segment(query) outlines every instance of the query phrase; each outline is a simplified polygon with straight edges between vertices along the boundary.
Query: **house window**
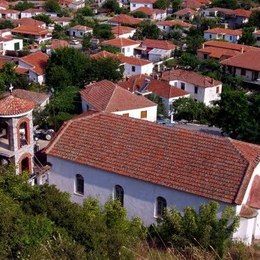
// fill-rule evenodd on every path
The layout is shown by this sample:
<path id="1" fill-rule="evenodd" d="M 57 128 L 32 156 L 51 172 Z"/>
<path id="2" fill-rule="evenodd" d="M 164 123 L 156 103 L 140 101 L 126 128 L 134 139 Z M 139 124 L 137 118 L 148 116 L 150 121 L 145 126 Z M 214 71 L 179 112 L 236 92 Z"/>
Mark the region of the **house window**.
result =
<path id="1" fill-rule="evenodd" d="M 159 196 L 158 198 L 157 196 L 156 203 L 156 217 L 162 217 L 167 207 L 167 203 L 165 198 Z"/>
<path id="2" fill-rule="evenodd" d="M 124 53 L 125 53 L 125 48 L 121 48 L 121 52 Z"/>
<path id="3" fill-rule="evenodd" d="M 84 193 L 84 179 L 82 175 L 78 174 L 76 176 L 75 191 L 76 193 L 81 194 L 83 195 Z"/>
<path id="4" fill-rule="evenodd" d="M 133 4 L 133 7 L 136 7 L 136 4 Z"/>
<path id="5" fill-rule="evenodd" d="M 212 39 L 212 35 L 210 33 L 209 38 Z"/>
<path id="6" fill-rule="evenodd" d="M 219 93 L 219 87 L 216 87 L 216 93 Z"/>
<path id="7" fill-rule="evenodd" d="M 123 116 L 128 117 L 129 117 L 129 113 L 124 113 Z"/>
<path id="8" fill-rule="evenodd" d="M 207 59 L 208 55 L 206 54 L 204 54 L 204 59 Z"/>
<path id="9" fill-rule="evenodd" d="M 14 50 L 16 51 L 20 49 L 20 45 L 19 42 L 15 42 L 17 43 L 14 43 Z"/>
<path id="10" fill-rule="evenodd" d="M 194 93 L 197 94 L 198 92 L 198 87 L 196 85 L 194 88 Z"/>
<path id="11" fill-rule="evenodd" d="M 232 41 L 232 36 L 228 37 L 230 38 L 230 41 Z"/>
<path id="12" fill-rule="evenodd" d="M 181 83 L 181 89 L 184 90 L 185 90 L 185 83 Z"/>
<path id="13" fill-rule="evenodd" d="M 132 66 L 132 72 L 135 72 L 136 70 L 135 66 Z"/>
<path id="14" fill-rule="evenodd" d="M 174 82 L 174 87 L 177 87 L 177 82 Z"/>
<path id="15" fill-rule="evenodd" d="M 241 75 L 244 76 L 246 75 L 246 70 L 242 68 L 241 71 Z"/>
<path id="16" fill-rule="evenodd" d="M 124 189 L 119 185 L 115 185 L 114 194 L 114 199 L 118 200 L 123 208 L 124 204 Z"/>
<path id="17" fill-rule="evenodd" d="M 141 111 L 141 118 L 147 118 L 147 111 Z"/>

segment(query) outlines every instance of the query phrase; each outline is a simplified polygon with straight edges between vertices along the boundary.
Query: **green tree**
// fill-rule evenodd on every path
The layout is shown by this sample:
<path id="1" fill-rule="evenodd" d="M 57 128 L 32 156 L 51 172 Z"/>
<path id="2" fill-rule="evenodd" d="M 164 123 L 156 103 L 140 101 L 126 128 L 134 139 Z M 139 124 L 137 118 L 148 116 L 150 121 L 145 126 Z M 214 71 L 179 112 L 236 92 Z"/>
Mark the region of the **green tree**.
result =
<path id="1" fill-rule="evenodd" d="M 154 8 L 163 9 L 167 9 L 170 5 L 170 1 L 168 0 L 157 0 L 154 4 Z"/>
<path id="2" fill-rule="evenodd" d="M 54 27 L 54 29 L 52 33 L 52 38 L 55 39 L 67 39 L 69 38 L 67 34 L 66 33 L 66 28 L 65 28 L 58 24 L 55 24 Z"/>
<path id="3" fill-rule="evenodd" d="M 243 30 L 242 36 L 239 40 L 240 45 L 241 44 L 250 45 L 254 45 L 256 43 L 256 39 L 253 34 L 255 28 L 253 27 L 244 27 Z"/>
<path id="4" fill-rule="evenodd" d="M 239 7 L 238 5 L 238 1 L 236 0 L 213 0 L 212 2 L 212 6 L 217 7 L 232 9 L 235 9 Z"/>
<path id="5" fill-rule="evenodd" d="M 133 37 L 134 39 L 138 39 L 141 40 L 145 38 L 156 39 L 158 39 L 160 35 L 160 31 L 156 24 L 155 24 L 148 20 L 144 21 L 138 26 L 138 27 Z"/>
<path id="6" fill-rule="evenodd" d="M 204 39 L 200 31 L 196 29 L 192 28 L 191 28 L 188 33 L 186 39 L 187 49 L 186 51 L 190 53 L 195 54 L 197 53 L 197 49 L 201 48 L 204 41 Z"/>
<path id="7" fill-rule="evenodd" d="M 251 15 L 249 19 L 249 24 L 250 26 L 254 26 L 258 27 L 260 23 L 260 11 L 258 10 L 254 10 Z"/>
<path id="8" fill-rule="evenodd" d="M 175 12 L 180 9 L 182 1 L 183 0 L 172 0 L 171 3 L 174 13 Z"/>
<path id="9" fill-rule="evenodd" d="M 0 31 L 2 29 L 6 29 L 6 28 L 10 29 L 14 28 L 14 25 L 11 20 L 4 20 L 0 22 Z"/>
<path id="10" fill-rule="evenodd" d="M 148 18 L 148 15 L 141 11 L 135 11 L 132 13 L 135 18 Z"/>
<path id="11" fill-rule="evenodd" d="M 91 34 L 88 34 L 84 35 L 82 42 L 82 46 L 83 50 L 88 50 L 91 46 L 91 42 L 92 36 Z"/>
<path id="12" fill-rule="evenodd" d="M 61 8 L 57 0 L 47 0 L 45 3 L 45 7 L 46 11 L 50 12 L 59 13 L 61 10 Z"/>
<path id="13" fill-rule="evenodd" d="M 104 39 L 106 40 L 114 38 L 114 36 L 111 30 L 111 26 L 107 24 L 98 24 L 94 27 L 93 31 L 93 35 L 98 38 L 100 39 Z"/>
<path id="14" fill-rule="evenodd" d="M 157 225 L 152 225 L 150 228 L 150 233 L 154 242 L 161 246 L 169 246 L 173 245 L 178 248 L 184 248 L 191 245 L 199 246 L 209 250 L 213 249 L 222 258 L 227 249 L 228 245 L 231 241 L 233 232 L 237 229 L 239 222 L 239 218 L 237 217 L 233 208 L 227 207 L 222 211 L 221 217 L 217 217 L 220 210 L 218 202 L 211 202 L 208 204 L 204 204 L 200 206 L 199 212 L 196 212 L 193 208 L 189 207 L 184 209 L 184 215 L 175 209 L 166 210 L 162 218 L 158 220 Z"/>
<path id="15" fill-rule="evenodd" d="M 80 13 L 84 16 L 94 16 L 93 10 L 88 6 L 85 6 L 85 7 L 78 10 L 77 13 Z"/>
<path id="16" fill-rule="evenodd" d="M 30 8 L 34 8 L 34 4 L 26 0 L 24 1 L 18 2 L 14 7 L 14 9 L 19 11 L 23 11 Z"/>
<path id="17" fill-rule="evenodd" d="M 103 8 L 107 9 L 111 12 L 113 12 L 117 14 L 121 13 L 121 9 L 118 2 L 115 0 L 106 0 L 103 5 Z"/>
<path id="18" fill-rule="evenodd" d="M 52 23 L 53 23 L 53 22 L 50 17 L 51 16 L 49 16 L 45 14 L 40 14 L 35 16 L 34 15 L 33 19 L 44 22 L 44 24 L 45 22 L 47 26 L 48 25 Z"/>
<path id="19" fill-rule="evenodd" d="M 196 57 L 198 56 L 185 52 L 184 52 L 179 59 L 178 62 L 179 65 L 187 67 L 185 66 L 187 66 L 193 69 L 198 69 L 201 63 L 201 61 Z"/>

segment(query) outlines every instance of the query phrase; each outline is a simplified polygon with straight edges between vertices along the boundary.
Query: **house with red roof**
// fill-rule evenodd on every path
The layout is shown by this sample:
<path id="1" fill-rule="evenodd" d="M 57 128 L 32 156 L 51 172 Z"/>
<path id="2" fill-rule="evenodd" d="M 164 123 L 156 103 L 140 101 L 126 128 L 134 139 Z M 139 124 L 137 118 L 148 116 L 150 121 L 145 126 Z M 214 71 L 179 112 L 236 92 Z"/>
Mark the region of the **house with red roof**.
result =
<path id="1" fill-rule="evenodd" d="M 82 103 L 82 108 L 83 112 L 89 111 L 89 110 L 101 112 L 102 111 L 112 113 L 119 115 L 156 122 L 157 116 L 157 104 L 144 97 L 141 95 L 136 95 L 128 91 L 116 84 L 110 81 L 106 80 L 101 80 L 103 81 L 96 82 L 86 85 L 84 89 L 80 91 Z"/>
<path id="2" fill-rule="evenodd" d="M 129 38 L 133 36 L 136 31 L 136 29 L 131 27 L 119 25 L 117 26 L 113 26 L 112 29 L 112 33 L 114 34 L 115 38 Z"/>
<path id="3" fill-rule="evenodd" d="M 256 48 L 243 53 L 239 54 L 229 58 L 222 60 L 221 63 L 224 67 L 225 72 L 229 74 L 236 75 L 241 77 L 245 80 L 244 81 L 260 85 L 260 49 Z"/>
<path id="4" fill-rule="evenodd" d="M 197 211 L 201 205 L 214 200 L 221 205 L 218 211 L 219 216 L 226 206 L 233 207 L 240 220 L 239 226 L 233 237 L 251 245 L 253 237 L 258 240 L 260 236 L 259 224 L 260 202 L 259 198 L 260 182 L 260 146 L 238 141 L 233 139 L 175 127 L 167 127 L 144 120 L 136 119 L 111 113 L 101 112 L 95 113 L 91 112 L 66 122 L 46 149 L 47 159 L 52 166 L 49 175 L 49 183 L 54 185 L 62 191 L 69 193 L 72 201 L 81 204 L 88 196 L 97 198 L 102 205 L 109 199 L 118 199 L 127 212 L 129 218 L 140 217 L 146 226 L 155 223 L 166 208 L 175 208 L 182 212 L 188 205 Z"/>
<path id="5" fill-rule="evenodd" d="M 4 0 L 1 0 L 0 3 L 0 8 L 1 10 L 5 10 L 9 8 L 9 2 Z"/>
<path id="6" fill-rule="evenodd" d="M 26 10 L 25 10 L 20 13 L 20 18 L 32 18 L 34 16 L 42 14 L 46 14 L 47 12 L 43 9 L 39 8 L 39 9 L 34 8 L 30 8 Z"/>
<path id="7" fill-rule="evenodd" d="M 202 48 L 201 48 L 197 50 L 197 54 L 198 58 L 203 59 L 210 59 L 208 58 L 214 59 L 221 60 L 232 57 L 241 53 L 248 52 L 246 51 L 253 50 L 257 50 L 257 48 L 250 46 L 239 44 L 231 43 L 223 41 L 208 41 L 204 43 L 203 42 Z"/>
<path id="8" fill-rule="evenodd" d="M 34 82 L 37 83 L 41 84 L 45 83 L 45 68 L 46 68 L 49 57 L 48 55 L 40 51 L 34 53 L 32 53 L 28 55 L 21 58 L 19 58 L 18 65 L 17 69 L 28 75 L 29 80 Z"/>
<path id="9" fill-rule="evenodd" d="M 173 70 L 162 72 L 162 79 L 166 81 L 171 85 L 181 89 L 189 93 L 194 100 L 202 102 L 209 107 L 215 101 L 220 100 L 220 95 L 222 91 L 222 82 L 215 80 L 212 78 L 205 76 L 193 71 L 184 70 L 180 69 Z"/>
<path id="10" fill-rule="evenodd" d="M 82 38 L 86 35 L 88 34 L 92 34 L 93 33 L 93 29 L 89 27 L 80 25 L 76 25 L 72 27 L 69 30 L 69 34 L 71 37 L 75 37 Z"/>
<path id="11" fill-rule="evenodd" d="M 136 10 L 141 7 L 146 7 L 152 9 L 153 9 L 153 6 L 156 1 L 157 0 L 130 0 L 130 12 L 132 12 Z"/>
<path id="12" fill-rule="evenodd" d="M 8 51 L 19 51 L 23 49 L 23 41 L 22 39 L 18 39 L 13 36 L 10 29 L 2 29 L 4 30 L 0 30 L 0 52 L 3 56 Z"/>
<path id="13" fill-rule="evenodd" d="M 141 42 L 130 39 L 122 38 L 114 38 L 116 39 L 107 40 L 102 42 L 101 45 L 106 46 L 110 46 L 115 47 L 121 50 L 119 51 L 126 56 L 129 57 L 134 55 L 134 49 L 138 47 L 141 44 L 139 43 Z"/>
<path id="14" fill-rule="evenodd" d="M 0 9 L 0 18 L 7 19 L 9 19 L 14 20 L 19 19 L 20 12 L 16 10 L 10 9 Z"/>
<path id="15" fill-rule="evenodd" d="M 242 36 L 242 29 L 238 29 L 236 30 L 225 28 L 220 28 L 219 27 L 210 29 L 204 31 L 204 39 L 207 40 L 222 40 L 233 43 L 238 43 L 239 40 Z"/>
<path id="16" fill-rule="evenodd" d="M 186 8 L 179 10 L 174 13 L 174 15 L 176 18 L 177 19 L 184 20 L 188 20 L 192 21 L 197 13 L 198 12 L 193 9 L 189 8 Z"/>
<path id="17" fill-rule="evenodd" d="M 179 98 L 190 97 L 190 94 L 184 90 L 178 88 L 171 85 L 166 81 L 155 79 L 146 75 L 136 75 L 125 79 L 125 80 L 118 83 L 120 86 L 129 91 L 138 95 L 148 96 L 152 94 L 158 96 L 161 100 L 164 106 L 166 113 L 170 115 L 170 113 L 172 109 L 172 103 Z"/>
<path id="18" fill-rule="evenodd" d="M 140 7 L 136 9 L 131 13 L 135 14 L 136 12 L 140 12 L 146 15 L 147 17 L 148 18 L 154 20 L 162 20 L 166 19 L 167 15 L 167 14 L 166 10 L 161 9 L 157 9 L 146 7 Z"/>
<path id="19" fill-rule="evenodd" d="M 177 20 L 178 19 L 174 20 L 170 20 L 160 21 L 156 23 L 157 27 L 163 32 L 168 33 L 175 27 L 179 28 L 183 30 L 189 30 L 193 25 L 189 23 L 185 22 L 181 20 Z"/>
<path id="20" fill-rule="evenodd" d="M 142 19 L 138 18 L 135 18 L 129 15 L 123 14 L 119 14 L 110 19 L 108 22 L 111 25 L 123 25 L 135 27 L 142 22 Z"/>

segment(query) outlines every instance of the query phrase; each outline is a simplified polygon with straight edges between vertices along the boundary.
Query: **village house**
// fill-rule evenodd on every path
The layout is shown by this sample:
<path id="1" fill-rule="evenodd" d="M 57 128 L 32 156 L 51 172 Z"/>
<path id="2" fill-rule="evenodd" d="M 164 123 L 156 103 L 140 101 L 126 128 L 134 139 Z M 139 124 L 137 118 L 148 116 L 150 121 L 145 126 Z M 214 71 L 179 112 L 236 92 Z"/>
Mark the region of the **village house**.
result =
<path id="1" fill-rule="evenodd" d="M 181 7 L 184 8 L 189 8 L 197 11 L 203 8 L 207 5 L 210 4 L 211 1 L 205 0 L 183 0 L 181 4 Z"/>
<path id="2" fill-rule="evenodd" d="M 112 27 L 112 33 L 114 34 L 115 38 L 129 38 L 133 36 L 136 31 L 136 29 L 131 27 L 124 26 L 118 25 L 120 26 L 116 26 Z"/>
<path id="3" fill-rule="evenodd" d="M 27 74 L 30 81 L 41 84 L 45 83 L 45 70 L 49 57 L 47 54 L 40 52 L 42 51 L 37 51 L 39 52 L 32 53 L 19 59 L 17 68 L 19 72 L 23 74 Z"/>
<path id="4" fill-rule="evenodd" d="M 182 29 L 185 30 L 189 30 L 193 25 L 189 23 L 185 22 L 181 20 L 167 20 L 163 21 L 160 21 L 156 23 L 157 27 L 163 32 L 168 33 L 172 30 L 173 27 L 177 27 Z"/>
<path id="5" fill-rule="evenodd" d="M 85 1 L 81 0 L 59 0 L 59 4 L 64 8 L 68 8 L 73 10 L 75 11 L 77 10 L 85 7 Z"/>
<path id="6" fill-rule="evenodd" d="M 240 220 L 240 225 L 233 237 L 250 245 L 253 238 L 260 239 L 259 197 L 260 181 L 260 170 L 259 166 L 260 150 L 259 146 L 227 138 L 174 127 L 166 127 L 151 122 L 103 112 L 80 116 L 65 123 L 60 131 L 46 149 L 47 159 L 51 166 L 49 177 L 49 183 L 55 185 L 59 189 L 70 194 L 71 200 L 80 204 L 89 196 L 96 198 L 103 204 L 110 198 L 118 199 L 127 212 L 129 218 L 140 217 L 147 226 L 157 221 L 162 215 L 166 207 L 175 208 L 183 213 L 185 207 L 190 206 L 197 210 L 200 206 L 213 200 L 220 204 L 219 215 L 226 206 L 233 207 Z"/>
<path id="7" fill-rule="evenodd" d="M 148 18 L 154 20 L 162 20 L 166 19 L 167 15 L 167 14 L 166 10 L 160 9 L 155 9 L 147 7 L 140 7 L 136 9 L 133 12 L 134 15 L 136 12 L 140 12 L 146 15 L 147 17 Z"/>
<path id="8" fill-rule="evenodd" d="M 166 71 L 162 73 L 162 79 L 166 81 L 171 85 L 186 91 L 197 101 L 203 102 L 205 105 L 210 106 L 215 101 L 220 100 L 220 95 L 222 91 L 222 83 L 219 81 L 212 79 L 214 78 L 207 77 L 193 71 L 177 69 L 175 70 Z"/>
<path id="9" fill-rule="evenodd" d="M 2 29 L 4 30 L 0 30 L 0 51 L 1 55 L 5 55 L 6 51 L 19 51 L 23 49 L 23 41 L 22 39 L 18 39 L 14 38 L 12 34 L 10 29 Z"/>
<path id="10" fill-rule="evenodd" d="M 21 25 L 11 30 L 12 34 L 20 36 L 29 41 L 33 41 L 40 44 L 41 43 L 51 40 L 52 37 L 48 30 L 41 27 L 36 24 L 32 25 Z"/>
<path id="11" fill-rule="evenodd" d="M 197 13 L 196 11 L 190 8 L 186 8 L 179 10 L 174 13 L 174 16 L 177 18 L 175 19 L 184 20 L 192 21 Z"/>
<path id="12" fill-rule="evenodd" d="M 19 19 L 20 12 L 16 10 L 8 9 L 6 10 L 0 9 L 0 18 L 14 20 Z"/>
<path id="13" fill-rule="evenodd" d="M 34 16 L 41 15 L 39 14 L 44 14 L 48 13 L 43 9 L 39 9 L 31 8 L 23 11 L 21 11 L 20 16 L 20 18 L 32 18 Z"/>
<path id="14" fill-rule="evenodd" d="M 143 21 L 142 19 L 136 18 L 133 17 L 125 14 L 121 14 L 116 16 L 115 16 L 108 21 L 109 24 L 112 25 L 120 25 L 133 26 L 135 27 Z"/>
<path id="15" fill-rule="evenodd" d="M 126 56 L 129 57 L 134 55 L 134 49 L 140 45 L 140 42 L 132 40 L 133 39 L 117 38 L 115 39 L 113 39 L 102 42 L 102 45 L 105 46 L 112 46 L 120 49 L 120 52 Z"/>
<path id="16" fill-rule="evenodd" d="M 55 25 L 56 24 L 57 24 L 63 27 L 66 26 L 68 26 L 70 23 L 72 19 L 72 17 L 53 17 L 52 19 Z"/>
<path id="17" fill-rule="evenodd" d="M 155 0 L 130 0 L 130 12 L 132 12 L 141 7 L 147 7 L 151 9 L 153 9 L 153 4 L 157 1 Z"/>
<path id="18" fill-rule="evenodd" d="M 204 32 L 204 39 L 207 40 L 222 40 L 233 43 L 238 43 L 239 40 L 242 36 L 242 29 L 232 30 L 233 29 L 221 28 L 213 28 L 205 31 Z"/>
<path id="19" fill-rule="evenodd" d="M 221 61 L 221 63 L 224 67 L 226 73 L 239 76 L 243 78 L 244 81 L 256 84 L 260 84 L 260 51 L 257 47 L 257 49 L 247 51 L 247 52 L 239 54 L 230 58 Z"/>
<path id="20" fill-rule="evenodd" d="M 255 42 L 256 46 L 260 47 L 260 30 L 255 30 L 253 33 L 254 38 L 255 36 L 256 44 Z"/>
<path id="21" fill-rule="evenodd" d="M 84 36 L 88 34 L 92 34 L 93 33 L 93 29 L 89 27 L 80 25 L 78 25 L 71 27 L 69 30 L 69 35 L 73 37 L 83 38 Z"/>
<path id="22" fill-rule="evenodd" d="M 50 54 L 52 53 L 56 50 L 62 48 L 69 47 L 69 45 L 68 41 L 64 40 L 54 39 L 52 39 L 51 44 L 47 45 L 46 46 L 46 52 L 48 55 L 52 55 Z"/>
<path id="23" fill-rule="evenodd" d="M 35 26 L 39 27 L 43 29 L 46 29 L 46 24 L 44 22 L 31 18 L 22 18 L 14 21 L 13 22 L 17 28 L 18 25 L 18 27 L 22 25 L 26 26 L 30 26 L 34 27 Z"/>
<path id="24" fill-rule="evenodd" d="M 149 59 L 150 61 L 155 62 L 172 57 L 173 53 L 176 48 L 176 44 L 175 46 L 172 42 L 165 40 L 146 39 L 141 43 L 141 47 L 143 48 L 142 52 L 142 56 L 143 56 Z"/>
<path id="25" fill-rule="evenodd" d="M 238 55 L 238 54 L 246 52 L 250 50 L 257 50 L 257 48 L 250 46 L 240 44 L 236 44 L 222 41 L 208 41 L 204 43 L 203 44 L 202 48 L 198 49 L 197 51 L 197 55 L 199 59 L 210 59 L 222 60 Z"/>
<path id="26" fill-rule="evenodd" d="M 155 122 L 157 118 L 157 104 L 156 104 L 142 96 L 138 96 L 128 91 L 116 84 L 107 80 L 103 80 L 98 82 L 92 83 L 88 85 L 80 92 L 81 96 L 82 104 L 82 111 L 85 112 L 91 110 L 102 112 L 101 111 L 112 113 L 123 116 L 146 120 L 153 122 Z"/>
<path id="27" fill-rule="evenodd" d="M 126 80 L 119 82 L 118 84 L 122 87 L 133 93 L 135 93 L 138 95 L 148 96 L 152 94 L 153 94 L 159 97 L 163 103 L 166 115 L 170 115 L 172 111 L 172 103 L 179 98 L 190 97 L 189 93 L 179 88 L 172 86 L 166 81 L 158 80 L 153 78 L 146 75 L 137 75 L 126 79 Z"/>
<path id="28" fill-rule="evenodd" d="M 1 0 L 0 3 L 0 10 L 5 10 L 9 8 L 9 2 L 4 0 Z"/>

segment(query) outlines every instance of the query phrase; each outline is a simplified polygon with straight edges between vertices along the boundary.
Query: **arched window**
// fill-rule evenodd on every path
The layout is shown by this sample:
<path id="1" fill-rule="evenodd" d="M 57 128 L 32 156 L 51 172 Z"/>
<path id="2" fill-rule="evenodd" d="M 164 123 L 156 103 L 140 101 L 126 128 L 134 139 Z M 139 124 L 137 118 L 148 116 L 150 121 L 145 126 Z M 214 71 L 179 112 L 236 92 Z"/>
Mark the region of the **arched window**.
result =
<path id="1" fill-rule="evenodd" d="M 27 122 L 22 122 L 19 127 L 19 148 L 23 147 L 24 145 L 28 145 L 30 141 L 29 138 L 29 130 L 28 132 L 29 126 Z"/>
<path id="2" fill-rule="evenodd" d="M 115 199 L 117 199 L 120 203 L 123 208 L 124 204 L 124 189 L 119 185 L 115 185 L 114 198 Z"/>
<path id="3" fill-rule="evenodd" d="M 84 193 L 84 179 L 82 175 L 78 174 L 76 176 L 76 180 L 75 187 L 76 193 L 81 194 L 83 195 Z"/>
<path id="4" fill-rule="evenodd" d="M 162 197 L 158 196 L 160 197 L 157 197 L 156 202 L 156 217 L 162 217 L 166 209 L 167 205 L 166 199 Z"/>

